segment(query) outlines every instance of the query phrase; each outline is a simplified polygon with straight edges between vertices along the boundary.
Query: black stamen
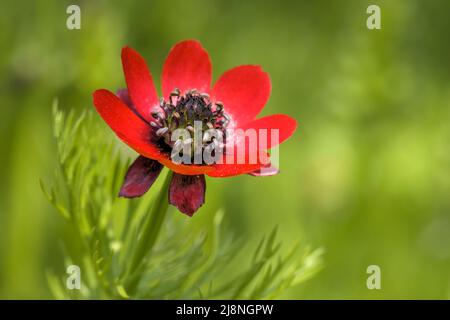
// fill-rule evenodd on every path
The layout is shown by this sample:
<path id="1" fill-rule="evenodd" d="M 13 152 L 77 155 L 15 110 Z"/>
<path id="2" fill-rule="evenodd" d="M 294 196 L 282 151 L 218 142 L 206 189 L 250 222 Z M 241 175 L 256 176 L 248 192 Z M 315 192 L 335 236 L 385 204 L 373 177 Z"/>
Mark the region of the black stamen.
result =
<path id="1" fill-rule="evenodd" d="M 194 89 L 182 94 L 180 90 L 176 88 L 169 95 L 168 102 L 161 98 L 160 103 L 161 111 L 152 113 L 154 120 L 149 124 L 156 129 L 156 138 L 160 137 L 158 142 L 163 150 L 171 150 L 175 145 L 179 145 L 179 141 L 171 141 L 171 136 L 174 131 L 179 128 L 186 128 L 191 134 L 194 133 L 194 122 L 199 120 L 202 124 L 202 152 L 206 148 L 211 149 L 219 144 L 214 138 L 210 138 L 209 134 L 203 132 L 209 129 L 214 129 L 222 131 L 222 139 L 225 140 L 226 127 L 230 120 L 229 116 L 224 112 L 224 106 L 222 102 L 211 103 L 209 94 L 201 93 Z M 194 157 L 194 142 L 191 138 L 182 142 L 185 144 L 191 144 L 191 156 Z"/>

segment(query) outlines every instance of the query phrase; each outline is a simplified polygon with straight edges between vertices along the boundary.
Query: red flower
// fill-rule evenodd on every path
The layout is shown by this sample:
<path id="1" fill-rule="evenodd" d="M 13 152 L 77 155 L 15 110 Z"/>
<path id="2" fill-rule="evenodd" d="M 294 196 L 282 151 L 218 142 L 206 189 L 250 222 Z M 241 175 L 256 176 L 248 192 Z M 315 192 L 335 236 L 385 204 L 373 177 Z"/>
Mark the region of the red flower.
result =
<path id="1" fill-rule="evenodd" d="M 204 202 L 206 186 L 204 175 L 212 177 L 226 177 L 248 173 L 254 175 L 269 175 L 277 173 L 277 169 L 271 167 L 267 160 L 267 150 L 284 141 L 292 135 L 296 128 L 296 121 L 288 116 L 280 114 L 255 119 L 269 99 L 271 88 L 269 76 L 259 66 L 247 65 L 236 67 L 224 73 L 211 89 L 212 68 L 208 54 L 198 41 L 188 40 L 179 43 L 172 48 L 164 64 L 162 75 L 162 98 L 158 97 L 151 75 L 143 58 L 133 49 L 126 47 L 122 49 L 122 63 L 128 89 L 119 90 L 116 94 L 104 89 L 94 91 L 93 98 L 95 107 L 104 120 L 120 138 L 140 155 L 129 168 L 119 195 L 125 197 L 137 197 L 142 195 L 150 188 L 165 165 L 174 172 L 169 191 L 169 202 L 190 217 Z M 224 133 L 234 129 L 253 129 L 257 131 L 264 130 L 278 129 L 279 139 L 273 141 L 268 135 L 265 147 L 257 144 L 256 150 L 251 151 L 247 139 L 238 139 L 228 142 L 226 133 L 224 142 L 220 145 L 225 151 L 218 162 L 208 164 L 204 162 L 193 164 L 180 163 L 172 160 L 171 153 L 178 144 L 191 144 L 191 139 L 174 142 L 171 138 L 176 129 L 183 128 L 193 131 L 193 121 L 200 121 L 202 130 L 212 128 Z M 236 161 L 237 154 L 232 152 L 243 146 L 245 147 L 244 161 Z M 202 151 L 212 147 L 214 140 L 200 142 Z M 227 154 L 231 154 L 232 163 L 224 160 Z M 251 161 L 252 155 L 256 155 L 256 161 Z M 188 158 L 195 157 L 191 152 Z"/>

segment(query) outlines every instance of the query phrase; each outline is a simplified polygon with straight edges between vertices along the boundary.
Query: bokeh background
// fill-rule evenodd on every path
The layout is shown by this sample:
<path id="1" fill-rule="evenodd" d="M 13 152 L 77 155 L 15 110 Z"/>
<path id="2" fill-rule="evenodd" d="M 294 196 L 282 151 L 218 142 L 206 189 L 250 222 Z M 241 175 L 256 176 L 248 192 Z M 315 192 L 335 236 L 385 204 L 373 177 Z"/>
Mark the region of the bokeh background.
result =
<path id="1" fill-rule="evenodd" d="M 224 206 L 228 228 L 252 244 L 278 224 L 281 239 L 287 244 L 295 241 L 326 249 L 324 268 L 315 278 L 285 294 L 285 298 L 358 298 L 369 299 L 392 298 L 450 298 L 450 41 L 450 4 L 447 0 L 419 1 L 402 0 L 390 1 L 240 1 L 236 0 L 106 1 L 35 1 L 5 0 L 0 15 L 0 298 L 51 298 L 44 272 L 60 259 L 61 219 L 47 202 L 39 187 L 39 177 L 51 177 L 56 159 L 55 143 L 52 138 L 51 102 L 57 97 L 61 109 L 92 110 L 91 93 L 99 87 L 113 89 L 125 86 L 120 61 L 120 47 L 130 45 L 145 57 L 157 83 L 165 56 L 172 45 L 189 37 L 200 40 L 212 56 L 214 80 L 224 71 L 239 64 L 260 64 L 271 75 L 273 92 L 263 114 L 286 113 L 298 119 L 299 128 L 295 135 L 280 148 L 281 175 L 260 180 L 249 176 L 208 180 L 207 203 L 190 222 L 193 228 L 201 226 L 215 210 Z M 379 4 L 382 11 L 382 29 L 371 31 L 366 28 L 366 9 L 369 4 Z M 372 264 L 380 265 L 382 274 L 382 290 L 368 290 L 366 286 L 366 267 Z M 81 6 L 82 30 L 67 30 L 66 9 L 70 3 Z"/>

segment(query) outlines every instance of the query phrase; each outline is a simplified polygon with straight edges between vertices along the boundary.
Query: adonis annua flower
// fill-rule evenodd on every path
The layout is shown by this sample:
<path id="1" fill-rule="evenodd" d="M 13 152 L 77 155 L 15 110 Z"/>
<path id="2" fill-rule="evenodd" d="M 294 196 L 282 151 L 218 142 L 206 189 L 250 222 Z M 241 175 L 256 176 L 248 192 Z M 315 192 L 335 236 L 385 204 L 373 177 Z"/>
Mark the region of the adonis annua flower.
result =
<path id="1" fill-rule="evenodd" d="M 257 176 L 277 174 L 278 170 L 271 166 L 268 150 L 283 142 L 292 135 L 296 128 L 296 121 L 287 115 L 279 114 L 256 118 L 266 103 L 270 95 L 271 87 L 269 76 L 259 66 L 251 65 L 238 66 L 224 73 L 211 89 L 212 68 L 209 56 L 198 41 L 188 40 L 179 43 L 172 48 L 164 64 L 162 75 L 162 97 L 158 96 L 152 77 L 143 58 L 133 49 L 126 47 L 122 49 L 122 62 L 127 88 L 118 90 L 116 94 L 104 89 L 96 90 L 93 95 L 94 104 L 98 112 L 120 139 L 137 152 L 139 156 L 128 169 L 119 196 L 131 198 L 140 196 L 147 192 L 157 178 L 164 166 L 173 171 L 169 189 L 169 203 L 175 206 L 183 213 L 192 216 L 204 202 L 206 189 L 205 175 L 212 177 L 226 177 L 244 174 Z"/>

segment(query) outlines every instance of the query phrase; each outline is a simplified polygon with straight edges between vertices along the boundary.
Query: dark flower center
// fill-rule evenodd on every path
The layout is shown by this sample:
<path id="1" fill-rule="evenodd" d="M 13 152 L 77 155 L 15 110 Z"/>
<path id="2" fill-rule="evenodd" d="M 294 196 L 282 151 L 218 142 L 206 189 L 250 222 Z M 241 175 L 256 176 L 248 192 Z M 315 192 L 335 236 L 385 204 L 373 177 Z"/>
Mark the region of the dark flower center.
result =
<path id="1" fill-rule="evenodd" d="M 229 116 L 225 113 L 223 104 L 219 101 L 212 103 L 208 94 L 199 92 L 194 89 L 182 94 L 179 89 L 174 89 L 170 95 L 167 101 L 161 98 L 159 111 L 152 113 L 154 120 L 150 124 L 154 129 L 156 139 L 161 148 L 168 151 L 173 149 L 178 143 L 191 144 L 191 157 L 193 160 L 194 152 L 202 152 L 208 148 L 217 147 L 217 144 L 224 145 L 225 141 L 226 128 L 230 120 Z M 179 139 L 173 136 L 179 129 L 184 129 L 189 134 L 189 138 Z M 195 130 L 201 130 L 200 141 L 194 141 L 194 137 L 196 137 Z M 219 134 L 222 138 L 218 140 L 217 135 L 210 133 L 215 132 Z"/>

